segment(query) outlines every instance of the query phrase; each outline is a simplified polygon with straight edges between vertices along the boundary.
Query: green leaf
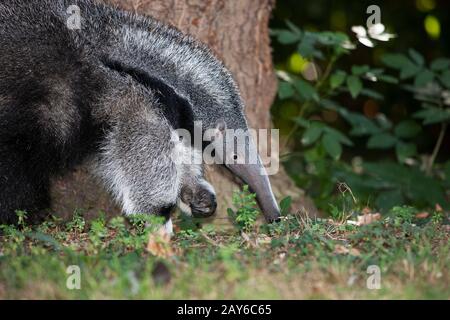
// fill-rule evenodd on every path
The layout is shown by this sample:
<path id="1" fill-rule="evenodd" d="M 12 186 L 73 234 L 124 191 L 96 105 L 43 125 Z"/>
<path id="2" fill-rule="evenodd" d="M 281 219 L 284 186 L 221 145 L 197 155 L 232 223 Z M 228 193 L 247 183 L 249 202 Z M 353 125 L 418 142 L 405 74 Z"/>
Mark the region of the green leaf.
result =
<path id="1" fill-rule="evenodd" d="M 400 138 L 407 139 L 414 138 L 421 131 L 421 127 L 416 121 L 410 120 L 407 120 L 400 122 L 396 127 L 394 131 L 395 135 Z"/>
<path id="2" fill-rule="evenodd" d="M 306 129 L 305 133 L 304 133 L 301 141 L 303 145 L 307 146 L 312 144 L 318 140 L 322 134 L 323 130 L 323 125 L 319 125 L 312 123 L 309 128 Z"/>
<path id="3" fill-rule="evenodd" d="M 350 40 L 346 34 L 338 32 L 333 32 L 325 31 L 327 32 L 322 32 L 317 34 L 317 41 L 324 46 L 333 47 L 334 51 L 339 54 L 339 53 L 344 52 L 340 49 L 342 49 L 342 43 L 343 43 Z"/>
<path id="4" fill-rule="evenodd" d="M 294 85 L 297 91 L 304 100 L 313 100 L 318 101 L 319 97 L 316 90 L 312 85 L 305 81 L 301 79 L 299 79 L 294 82 Z"/>
<path id="5" fill-rule="evenodd" d="M 363 88 L 363 85 L 361 80 L 357 77 L 353 75 L 352 75 L 348 77 L 347 78 L 347 85 L 350 92 L 353 98 L 357 98 L 358 96 L 361 92 Z"/>
<path id="6" fill-rule="evenodd" d="M 394 136 L 388 133 L 379 133 L 379 134 L 372 135 L 368 141 L 367 146 L 370 149 L 388 149 L 394 146 L 397 142 L 397 138 Z"/>
<path id="7" fill-rule="evenodd" d="M 289 209 L 290 209 L 292 202 L 292 198 L 289 196 L 281 200 L 280 205 L 281 214 L 284 215 L 288 214 Z"/>
<path id="8" fill-rule="evenodd" d="M 445 110 L 437 108 L 427 108 L 429 109 L 424 109 L 415 113 L 413 116 L 416 118 L 423 119 L 423 123 L 426 125 L 431 124 L 446 122 L 446 121 L 450 120 L 450 110 Z"/>
<path id="9" fill-rule="evenodd" d="M 370 119 L 360 114 L 354 113 L 341 114 L 352 126 L 352 130 L 350 131 L 350 135 L 355 136 L 359 136 L 370 135 L 378 133 L 382 130 Z"/>
<path id="10" fill-rule="evenodd" d="M 447 202 L 445 198 L 445 193 L 439 180 L 431 177 L 426 176 L 425 173 L 414 167 L 409 170 L 408 180 L 404 186 L 405 190 L 405 194 L 407 197 L 415 202 L 421 202 L 429 206 L 433 206 L 438 203 L 444 206 Z"/>
<path id="11" fill-rule="evenodd" d="M 342 153 L 342 147 L 340 143 L 336 137 L 331 134 L 327 133 L 322 137 L 322 142 L 326 152 L 334 159 L 337 160 L 339 159 Z"/>
<path id="12" fill-rule="evenodd" d="M 326 99 L 321 99 L 319 103 L 322 107 L 329 110 L 333 110 L 339 113 L 352 127 L 352 128 L 349 134 L 353 136 L 358 136 L 371 135 L 383 131 L 376 125 L 374 121 L 368 118 L 361 114 L 354 112 L 349 111 L 348 109 L 340 105 L 334 101 Z"/>
<path id="13" fill-rule="evenodd" d="M 385 162 L 382 161 L 374 163 L 367 162 L 363 163 L 364 171 L 368 173 L 372 176 L 378 179 L 382 183 L 379 187 L 386 188 L 395 187 L 399 187 L 405 184 L 408 180 L 409 176 L 409 172 L 408 168 L 404 166 L 394 162 Z"/>
<path id="14" fill-rule="evenodd" d="M 392 207 L 402 205 L 404 204 L 404 198 L 402 194 L 401 190 L 397 189 L 395 190 L 391 190 L 380 193 L 375 201 L 375 205 L 380 209 L 385 212 L 392 208 Z"/>
<path id="15" fill-rule="evenodd" d="M 322 32 L 317 34 L 317 38 L 318 42 L 326 46 L 331 46 L 335 44 L 337 40 L 333 32 L 325 31 L 327 32 Z"/>
<path id="16" fill-rule="evenodd" d="M 437 179 L 429 177 L 417 167 L 411 167 L 391 162 L 378 162 L 376 163 L 364 163 L 363 166 L 365 172 L 385 185 L 384 189 L 391 188 L 400 191 L 405 198 L 412 202 L 422 206 L 433 206 L 437 203 L 445 203 L 445 194 L 442 187 Z"/>
<path id="17" fill-rule="evenodd" d="M 331 75 L 330 80 L 330 85 L 332 89 L 335 89 L 341 86 L 344 82 L 346 78 L 346 73 L 343 71 L 338 71 Z"/>
<path id="18" fill-rule="evenodd" d="M 227 208 L 227 212 L 228 216 L 234 220 L 236 218 L 236 214 L 235 213 L 231 208 Z"/>
<path id="19" fill-rule="evenodd" d="M 421 69 L 417 66 L 412 63 L 411 63 L 403 68 L 402 69 L 400 73 L 400 78 L 404 80 L 415 76 Z"/>
<path id="20" fill-rule="evenodd" d="M 346 135 L 339 131 L 331 127 L 327 127 L 327 126 L 323 128 L 323 131 L 332 135 L 341 143 L 348 146 L 353 146 L 353 143 Z"/>
<path id="21" fill-rule="evenodd" d="M 422 69 L 412 62 L 407 56 L 400 54 L 387 54 L 382 57 L 382 62 L 388 66 L 395 69 L 400 70 L 400 79 L 406 79 L 414 76 Z"/>
<path id="22" fill-rule="evenodd" d="M 450 70 L 445 71 L 441 76 L 440 79 L 442 83 L 446 88 L 450 89 Z"/>
<path id="23" fill-rule="evenodd" d="M 295 93 L 294 89 L 291 84 L 292 83 L 286 82 L 280 82 L 278 90 L 278 94 L 280 99 L 284 99 L 291 98 Z"/>
<path id="24" fill-rule="evenodd" d="M 434 73 L 426 69 L 425 69 L 421 71 L 416 75 L 416 76 L 414 84 L 417 87 L 423 87 L 434 79 Z"/>
<path id="25" fill-rule="evenodd" d="M 384 98 L 384 96 L 373 90 L 366 88 L 365 88 L 361 90 L 360 94 L 364 96 L 366 96 L 372 98 L 376 100 L 383 100 Z"/>
<path id="26" fill-rule="evenodd" d="M 307 129 L 308 128 L 313 124 L 310 123 L 312 122 L 304 119 L 305 118 L 300 117 L 296 117 L 292 119 L 302 127 Z"/>
<path id="27" fill-rule="evenodd" d="M 378 77 L 378 76 L 383 75 L 383 74 L 385 70 L 382 68 L 374 68 L 370 70 L 370 73 Z"/>
<path id="28" fill-rule="evenodd" d="M 277 38 L 280 43 L 284 45 L 292 44 L 297 42 L 300 41 L 301 37 L 301 35 L 295 33 L 288 30 L 282 30 L 278 32 L 278 36 Z"/>
<path id="29" fill-rule="evenodd" d="M 292 32 L 296 34 L 301 35 L 302 33 L 301 29 L 291 22 L 292 21 L 286 20 L 285 22 L 286 24 Z"/>
<path id="30" fill-rule="evenodd" d="M 405 55 L 401 54 L 386 54 L 381 59 L 384 64 L 394 69 L 400 70 L 411 63 L 411 62 Z"/>
<path id="31" fill-rule="evenodd" d="M 442 71 L 450 68 L 450 59 L 442 58 L 438 58 L 431 63 L 431 69 L 434 71 Z"/>
<path id="32" fill-rule="evenodd" d="M 300 42 L 297 48 L 298 52 L 304 57 L 308 59 L 317 54 L 317 51 L 315 47 L 316 41 L 316 40 L 313 34 L 309 32 L 305 32 L 305 33 Z"/>
<path id="33" fill-rule="evenodd" d="M 377 76 L 378 79 L 384 82 L 392 84 L 397 84 L 399 83 L 398 79 L 392 76 L 388 75 L 381 75 Z"/>
<path id="34" fill-rule="evenodd" d="M 406 159 L 414 156 L 417 155 L 417 149 L 416 145 L 412 143 L 408 143 L 398 142 L 396 146 L 396 152 L 397 158 L 400 163 L 403 163 Z"/>
<path id="35" fill-rule="evenodd" d="M 423 56 L 420 53 L 413 49 L 409 49 L 409 54 L 412 59 L 417 65 L 422 66 L 423 66 L 425 61 Z"/>
<path id="36" fill-rule="evenodd" d="M 351 71 L 352 69 L 352 74 L 356 76 L 360 76 L 366 73 L 371 70 L 370 69 L 369 66 L 365 65 L 357 66 L 359 65 L 353 65 Z"/>

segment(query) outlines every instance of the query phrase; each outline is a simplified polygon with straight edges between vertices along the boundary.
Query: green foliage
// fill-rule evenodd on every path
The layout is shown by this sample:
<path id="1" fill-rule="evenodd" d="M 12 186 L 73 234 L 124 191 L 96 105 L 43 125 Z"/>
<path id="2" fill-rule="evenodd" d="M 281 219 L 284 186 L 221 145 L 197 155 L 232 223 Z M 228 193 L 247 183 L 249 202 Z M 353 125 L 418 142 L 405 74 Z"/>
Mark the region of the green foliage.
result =
<path id="1" fill-rule="evenodd" d="M 187 296 L 194 298 L 234 299 L 277 298 L 331 298 L 338 293 L 342 297 L 385 298 L 444 298 L 448 296 L 448 233 L 445 228 L 449 217 L 444 212 L 434 213 L 425 218 L 416 218 L 420 210 L 410 207 L 395 207 L 381 220 L 360 227 L 346 220 L 361 213 L 350 201 L 346 209 L 333 207 L 336 220 L 311 218 L 290 212 L 289 207 L 291 201 L 288 197 L 280 203 L 283 213 L 281 221 L 243 234 L 208 226 L 198 230 L 185 230 L 177 233 L 166 246 L 171 248 L 172 255 L 165 257 L 156 256 L 147 251 L 149 236 L 142 238 L 142 232 L 146 233 L 148 218 L 140 217 L 129 224 L 123 217 L 115 217 L 108 221 L 101 217 L 85 224 L 91 226 L 85 230 L 73 226 L 82 225 L 80 215 L 67 222 L 47 223 L 24 231 L 22 227 L 0 226 L 0 281 L 4 290 L 0 291 L 0 299 L 32 298 L 37 299 L 90 299 L 101 297 L 105 299 L 181 299 Z M 383 270 L 382 284 L 383 290 L 366 290 L 367 266 L 376 264 Z M 79 265 L 81 273 L 81 290 L 68 290 L 66 284 L 68 276 L 67 266 Z M 317 279 L 321 281 L 322 290 L 301 286 Z M 102 236 L 101 250 L 93 245 L 92 235 Z M 405 263 L 409 270 L 415 270 L 415 275 L 405 271 Z M 348 282 L 351 277 L 358 279 L 350 286 Z M 293 291 L 292 287 L 303 287 L 301 291 Z M 239 204 L 252 202 L 248 200 L 239 200 Z"/>
<path id="2" fill-rule="evenodd" d="M 85 227 L 85 221 L 82 215 L 78 210 L 77 212 L 75 212 L 72 220 L 67 223 L 67 227 L 68 231 L 72 232 L 76 232 L 80 233 L 84 231 Z"/>
<path id="3" fill-rule="evenodd" d="M 16 213 L 18 220 L 18 225 L 22 227 L 26 227 L 27 212 L 19 210 L 18 210 L 14 213 Z"/>
<path id="4" fill-rule="evenodd" d="M 249 192 L 249 189 L 247 185 L 245 185 L 242 191 L 235 191 L 233 195 L 232 202 L 236 209 L 236 212 L 229 208 L 228 213 L 230 219 L 239 229 L 247 232 L 252 230 L 254 228 L 257 218 L 260 214 L 259 210 L 256 208 L 257 204 L 256 200 L 256 195 Z"/>
<path id="5" fill-rule="evenodd" d="M 150 231 L 152 232 L 156 230 L 161 227 L 164 223 L 165 222 L 165 218 L 160 216 L 145 214 L 134 214 L 136 215 L 131 215 L 129 218 L 130 223 L 135 227 L 138 234 L 142 234 L 147 232 Z"/>
<path id="6" fill-rule="evenodd" d="M 330 202 L 340 202 L 336 184 L 345 182 L 360 200 L 386 212 L 395 205 L 410 204 L 425 208 L 438 204 L 448 208 L 448 175 L 444 174 L 442 164 L 438 162 L 438 155 L 442 148 L 442 140 L 450 120 L 450 70 L 450 59 L 439 58 L 428 63 L 422 54 L 413 48 L 405 54 L 384 54 L 381 58 L 382 63 L 396 74 L 390 74 L 383 68 L 362 64 L 347 65 L 340 62 L 351 55 L 356 46 L 350 42 L 349 37 L 340 33 L 303 31 L 288 21 L 287 29 L 275 29 L 272 33 L 281 44 L 296 45 L 296 54 L 306 61 L 304 69 L 300 75 L 282 67 L 278 72 L 280 81 L 278 98 L 280 102 L 287 101 L 295 105 L 298 112 L 289 117 L 291 128 L 285 139 L 285 147 L 291 150 L 285 159 L 285 165 L 297 183 L 311 194 L 320 208 L 328 211 Z M 367 99 L 380 102 L 385 98 L 378 90 L 398 92 L 403 91 L 410 94 L 411 104 L 419 108 L 400 119 L 391 119 L 380 111 L 370 116 L 344 105 L 343 101 L 353 100 L 356 105 Z M 424 128 L 431 124 L 441 126 L 441 133 L 434 143 L 431 151 L 424 152 L 420 144 L 423 140 Z M 334 122 L 324 119 L 325 112 L 334 116 Z M 316 70 L 315 76 L 311 77 L 311 70 Z M 354 158 L 350 163 L 348 155 Z"/>
<path id="7" fill-rule="evenodd" d="M 397 207 L 393 207 L 390 211 L 390 213 L 393 217 L 395 226 L 400 226 L 405 223 L 410 224 L 413 220 L 414 217 L 417 212 L 416 208 L 405 206 L 401 207 L 395 206 Z"/>
<path id="8" fill-rule="evenodd" d="M 285 198 L 280 202 L 280 207 L 281 215 L 287 215 L 290 209 L 292 201 L 292 198 L 289 196 Z"/>

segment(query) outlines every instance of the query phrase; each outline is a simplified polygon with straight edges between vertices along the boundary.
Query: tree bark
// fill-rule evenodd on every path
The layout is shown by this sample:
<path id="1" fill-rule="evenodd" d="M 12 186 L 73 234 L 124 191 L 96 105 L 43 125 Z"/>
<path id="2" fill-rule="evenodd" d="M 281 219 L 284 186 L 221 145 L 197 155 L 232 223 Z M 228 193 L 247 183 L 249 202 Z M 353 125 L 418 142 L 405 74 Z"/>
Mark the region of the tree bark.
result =
<path id="1" fill-rule="evenodd" d="M 271 129 L 270 109 L 277 90 L 277 82 L 272 62 L 269 33 L 269 21 L 271 12 L 275 5 L 275 0 L 241 0 L 237 1 L 221 0 L 103 0 L 106 2 L 134 12 L 150 15 L 158 19 L 169 23 L 209 45 L 213 51 L 225 64 L 229 68 L 237 82 L 246 105 L 246 112 L 250 127 L 254 129 Z M 57 200 L 55 204 L 56 210 L 66 212 L 77 207 L 87 208 L 91 211 L 103 210 L 117 212 L 117 208 L 113 207 L 104 192 L 100 192 L 95 182 L 80 169 L 62 180 L 57 180 L 55 191 Z M 218 166 L 210 166 L 207 171 L 208 180 L 215 186 L 218 197 L 218 221 L 226 216 L 226 208 L 232 207 L 231 198 L 233 191 L 238 188 L 237 181 L 225 170 Z M 293 208 L 297 210 L 303 207 L 312 215 L 316 215 L 316 209 L 310 200 L 304 196 L 303 191 L 297 188 L 280 166 L 280 172 L 270 178 L 278 201 L 289 194 L 293 199 Z"/>

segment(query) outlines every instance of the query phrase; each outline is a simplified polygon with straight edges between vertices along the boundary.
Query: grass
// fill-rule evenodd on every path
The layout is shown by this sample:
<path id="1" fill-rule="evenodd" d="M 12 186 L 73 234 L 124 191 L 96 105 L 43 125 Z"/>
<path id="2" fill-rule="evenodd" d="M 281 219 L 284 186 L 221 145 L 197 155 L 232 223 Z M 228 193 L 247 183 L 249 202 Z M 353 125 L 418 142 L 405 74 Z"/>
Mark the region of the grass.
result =
<path id="1" fill-rule="evenodd" d="M 158 231 L 159 220 L 146 216 L 136 216 L 132 220 L 116 217 L 108 221 L 101 216 L 95 220 L 87 222 L 79 212 L 72 220 L 64 222 L 54 218 L 32 229 L 22 223 L 19 227 L 1 226 L 0 247 L 0 299 L 321 299 L 450 299 L 449 279 L 450 251 L 448 215 L 442 212 L 421 213 L 413 208 L 397 207 L 381 219 L 367 219 L 360 225 L 349 222 L 349 218 L 356 219 L 359 213 L 349 214 L 339 220 L 327 219 L 311 219 L 300 213 L 288 213 L 286 201 L 282 204 L 284 215 L 280 224 L 266 225 L 254 221 L 254 212 L 248 206 L 254 202 L 252 196 L 236 197 L 238 209 L 229 213 L 236 226 L 226 229 L 207 224 L 201 228 L 192 220 L 180 217 L 176 222 L 176 235 L 170 240 Z M 71 266 L 78 266 L 80 273 L 80 289 L 68 290 L 67 282 L 74 284 L 76 272 Z M 368 289 L 367 281 L 380 285 L 380 289 Z M 380 271 L 379 283 L 373 275 L 370 270 Z M 378 217 L 366 211 L 364 217 Z"/>

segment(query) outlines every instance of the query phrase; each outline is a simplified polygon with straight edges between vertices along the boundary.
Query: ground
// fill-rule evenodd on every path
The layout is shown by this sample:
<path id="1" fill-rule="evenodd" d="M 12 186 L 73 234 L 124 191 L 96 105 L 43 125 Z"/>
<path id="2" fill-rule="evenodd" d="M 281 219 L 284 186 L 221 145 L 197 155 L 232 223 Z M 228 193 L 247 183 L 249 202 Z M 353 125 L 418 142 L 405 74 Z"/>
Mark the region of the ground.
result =
<path id="1" fill-rule="evenodd" d="M 382 216 L 364 210 L 338 219 L 310 219 L 303 213 L 290 213 L 284 208 L 282 221 L 274 226 L 252 221 L 251 211 L 238 209 L 235 213 L 229 211 L 234 224 L 227 228 L 208 225 L 199 228 L 195 221 L 184 218 L 177 219 L 175 234 L 170 241 L 159 229 L 159 220 L 146 216 L 138 216 L 131 220 L 117 217 L 107 221 L 103 216 L 88 222 L 79 211 L 70 222 L 53 218 L 38 226 L 29 227 L 22 223 L 19 227 L 2 226 L 0 238 L 0 299 L 259 299 L 450 299 L 449 267 L 450 263 L 450 250 L 448 215 L 442 212 L 421 212 L 413 208 L 399 207 Z M 25 213 L 17 212 L 23 222 Z"/>

